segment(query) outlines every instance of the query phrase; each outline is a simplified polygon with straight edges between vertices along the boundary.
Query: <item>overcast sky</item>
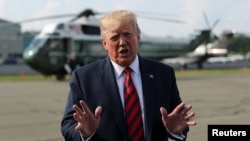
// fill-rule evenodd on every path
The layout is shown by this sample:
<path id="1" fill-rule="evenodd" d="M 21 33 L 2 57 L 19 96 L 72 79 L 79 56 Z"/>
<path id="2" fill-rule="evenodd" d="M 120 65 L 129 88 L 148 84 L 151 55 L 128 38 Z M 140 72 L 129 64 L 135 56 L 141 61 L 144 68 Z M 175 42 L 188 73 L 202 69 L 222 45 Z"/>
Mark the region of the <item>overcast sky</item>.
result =
<path id="1" fill-rule="evenodd" d="M 26 19 L 61 14 L 78 13 L 87 8 L 90 8 L 99 12 L 107 12 L 118 9 L 128 9 L 136 12 L 159 13 L 165 15 L 166 18 L 173 18 L 185 21 L 185 24 L 180 24 L 163 21 L 159 21 L 141 18 L 138 13 L 139 20 L 138 21 L 142 31 L 146 34 L 156 36 L 163 36 L 186 37 L 196 32 L 195 30 L 203 29 L 208 27 L 204 18 L 203 12 L 207 13 L 206 14 L 211 27 L 216 20 L 220 21 L 216 25 L 213 30 L 216 34 L 220 34 L 225 29 L 234 29 L 239 32 L 250 33 L 250 0 L 0 0 L 0 18 L 13 22 L 18 22 Z M 23 31 L 32 30 L 41 30 L 45 24 L 50 23 L 66 22 L 69 18 L 65 19 L 50 20 L 26 23 L 21 25 Z"/>

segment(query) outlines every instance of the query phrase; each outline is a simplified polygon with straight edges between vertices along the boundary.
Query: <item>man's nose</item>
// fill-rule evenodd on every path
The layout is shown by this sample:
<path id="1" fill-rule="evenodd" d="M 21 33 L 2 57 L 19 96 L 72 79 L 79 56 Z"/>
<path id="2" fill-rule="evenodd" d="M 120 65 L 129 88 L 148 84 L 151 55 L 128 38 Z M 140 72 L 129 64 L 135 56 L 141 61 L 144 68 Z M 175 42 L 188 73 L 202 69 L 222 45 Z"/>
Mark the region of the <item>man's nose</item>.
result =
<path id="1" fill-rule="evenodd" d="M 124 36 L 120 36 L 119 41 L 119 45 L 124 45 L 126 42 L 126 38 Z"/>

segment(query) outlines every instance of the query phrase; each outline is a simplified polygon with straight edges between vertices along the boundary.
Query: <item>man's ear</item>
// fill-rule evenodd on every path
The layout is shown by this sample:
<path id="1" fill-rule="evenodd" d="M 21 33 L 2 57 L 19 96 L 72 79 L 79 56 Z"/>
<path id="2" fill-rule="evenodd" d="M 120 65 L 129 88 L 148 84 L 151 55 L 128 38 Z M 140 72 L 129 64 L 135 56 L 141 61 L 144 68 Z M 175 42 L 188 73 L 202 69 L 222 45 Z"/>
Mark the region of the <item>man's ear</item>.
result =
<path id="1" fill-rule="evenodd" d="M 106 41 L 102 39 L 101 38 L 101 42 L 105 50 L 107 50 L 106 45 Z"/>

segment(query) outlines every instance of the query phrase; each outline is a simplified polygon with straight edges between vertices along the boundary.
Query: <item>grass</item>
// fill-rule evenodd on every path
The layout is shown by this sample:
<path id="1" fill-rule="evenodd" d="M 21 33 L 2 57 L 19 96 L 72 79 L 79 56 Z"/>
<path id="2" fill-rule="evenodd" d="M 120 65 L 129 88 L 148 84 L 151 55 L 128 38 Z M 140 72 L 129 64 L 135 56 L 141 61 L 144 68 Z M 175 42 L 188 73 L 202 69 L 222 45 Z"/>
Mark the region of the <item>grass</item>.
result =
<path id="1" fill-rule="evenodd" d="M 1 75 L 0 77 L 0 81 L 23 81 L 30 80 L 28 81 L 35 80 L 54 80 L 54 77 L 46 77 L 42 75 L 38 74 L 40 75 Z"/>
<path id="2" fill-rule="evenodd" d="M 176 77 L 191 77 L 200 76 L 223 75 L 230 75 L 245 74 L 249 74 L 250 76 L 250 68 L 245 68 L 241 69 L 222 69 L 204 70 L 192 70 L 176 71 Z M 42 80 L 56 80 L 55 76 L 51 76 L 47 77 L 39 74 L 37 75 L 25 75 L 19 74 L 21 75 L 0 75 L 0 82 L 3 81 L 25 81 Z M 69 76 L 67 76 L 65 80 L 69 80 Z"/>
<path id="3" fill-rule="evenodd" d="M 186 76 L 203 76 L 220 75 L 232 75 L 245 74 L 249 74 L 250 76 L 250 68 L 243 68 L 239 69 L 220 69 L 204 70 L 188 70 L 180 71 L 176 71 L 176 75 L 177 77 L 181 76 L 179 77 Z"/>

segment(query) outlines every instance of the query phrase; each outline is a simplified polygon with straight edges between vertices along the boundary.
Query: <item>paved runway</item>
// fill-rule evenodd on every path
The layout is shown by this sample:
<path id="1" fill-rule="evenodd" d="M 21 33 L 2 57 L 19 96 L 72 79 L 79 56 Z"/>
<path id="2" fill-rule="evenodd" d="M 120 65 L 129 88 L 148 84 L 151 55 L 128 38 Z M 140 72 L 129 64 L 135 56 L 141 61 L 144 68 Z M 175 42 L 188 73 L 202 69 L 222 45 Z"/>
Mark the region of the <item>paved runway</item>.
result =
<path id="1" fill-rule="evenodd" d="M 200 77 L 186 78 L 182 78 L 178 79 L 179 89 L 184 101 L 193 105 L 193 109 L 196 113 L 195 119 L 198 123 L 196 127 L 191 127 L 191 130 L 189 134 L 188 141 L 207 141 L 207 124 L 250 124 L 250 103 L 249 105 L 250 97 L 250 86 L 249 88 L 250 80 L 250 74 L 226 75 L 220 76 Z"/>
<path id="2" fill-rule="evenodd" d="M 64 106 L 68 87 L 68 82 L 56 82 L 52 80 L 45 80 L 43 81 L 38 81 L 4 82 L 0 82 L 0 88 L 1 92 L 0 97 L 0 136 L 1 140 L 6 141 L 62 141 L 60 133 L 60 120 L 62 116 Z"/>
<path id="3" fill-rule="evenodd" d="M 63 112 L 65 103 L 67 98 L 68 86 L 68 81 L 58 82 L 54 80 L 43 80 L 39 81 L 0 81 L 0 128 L 0 138 L 4 141 L 62 141 L 63 139 L 60 132 L 60 122 Z M 240 74 L 228 75 L 230 74 L 221 75 L 203 76 L 181 77 L 177 76 L 177 81 L 183 100 L 188 104 L 193 104 L 193 109 L 196 113 L 195 119 L 198 123 L 198 125 L 191 128 L 188 139 L 188 141 L 207 141 L 207 124 L 250 124 L 250 103 L 249 105 L 250 97 L 250 74 L 239 73 Z"/>

